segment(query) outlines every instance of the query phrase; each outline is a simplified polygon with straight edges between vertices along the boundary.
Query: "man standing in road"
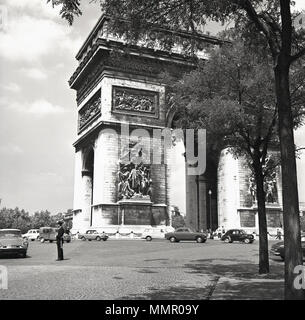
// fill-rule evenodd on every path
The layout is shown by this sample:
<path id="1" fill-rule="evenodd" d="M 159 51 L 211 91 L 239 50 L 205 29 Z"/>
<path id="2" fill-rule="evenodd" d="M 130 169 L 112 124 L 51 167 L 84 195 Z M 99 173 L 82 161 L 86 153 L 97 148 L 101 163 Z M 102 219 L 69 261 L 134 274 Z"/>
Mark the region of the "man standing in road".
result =
<path id="1" fill-rule="evenodd" d="M 62 221 L 58 221 L 59 228 L 58 231 L 56 238 L 57 248 L 58 257 L 56 261 L 60 261 L 64 259 L 63 256 L 63 238 L 64 232 L 63 223 Z"/>

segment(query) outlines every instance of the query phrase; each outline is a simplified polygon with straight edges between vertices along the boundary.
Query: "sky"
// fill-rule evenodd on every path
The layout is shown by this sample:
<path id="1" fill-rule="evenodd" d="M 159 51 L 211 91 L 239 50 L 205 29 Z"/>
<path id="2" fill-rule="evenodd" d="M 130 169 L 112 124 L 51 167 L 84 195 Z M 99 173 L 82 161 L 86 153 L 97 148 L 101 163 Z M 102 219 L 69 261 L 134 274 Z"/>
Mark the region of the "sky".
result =
<path id="1" fill-rule="evenodd" d="M 75 55 L 101 14 L 98 4 L 87 1 L 81 0 L 83 15 L 76 19 L 72 27 L 59 17 L 57 9 L 53 9 L 50 4 L 46 4 L 46 0 L 0 0 L 0 9 L 7 11 L 7 17 L 0 27 L 0 196 L 1 202 L 0 207 L 21 208 L 32 213 L 38 210 L 48 210 L 53 213 L 62 212 L 72 207 L 74 175 L 74 149 L 72 145 L 76 137 L 77 114 L 76 110 L 75 93 L 68 85 L 68 80 L 77 66 Z M 300 187 L 300 200 L 305 202 L 305 154 L 298 162 L 298 168 Z M 305 145 L 305 128 L 296 133 L 296 140 L 298 145 Z M 214 23 L 205 28 L 212 33 L 217 29 Z M 297 1 L 299 9 L 303 5 L 301 0 Z"/>

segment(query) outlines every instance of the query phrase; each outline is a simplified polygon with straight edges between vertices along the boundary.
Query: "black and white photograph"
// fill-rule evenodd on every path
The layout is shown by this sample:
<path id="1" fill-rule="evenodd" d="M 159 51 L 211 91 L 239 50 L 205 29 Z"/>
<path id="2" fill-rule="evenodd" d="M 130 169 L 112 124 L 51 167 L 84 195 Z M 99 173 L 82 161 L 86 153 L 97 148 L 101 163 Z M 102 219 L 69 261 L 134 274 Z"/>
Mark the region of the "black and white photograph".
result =
<path id="1" fill-rule="evenodd" d="M 198 319 L 204 314 L 206 301 L 243 300 L 252 301 L 273 300 L 305 300 L 305 0 L 0 0 L 0 300 L 55 301 L 101 301 L 99 314 L 102 319 L 157 319 L 162 316 Z"/>

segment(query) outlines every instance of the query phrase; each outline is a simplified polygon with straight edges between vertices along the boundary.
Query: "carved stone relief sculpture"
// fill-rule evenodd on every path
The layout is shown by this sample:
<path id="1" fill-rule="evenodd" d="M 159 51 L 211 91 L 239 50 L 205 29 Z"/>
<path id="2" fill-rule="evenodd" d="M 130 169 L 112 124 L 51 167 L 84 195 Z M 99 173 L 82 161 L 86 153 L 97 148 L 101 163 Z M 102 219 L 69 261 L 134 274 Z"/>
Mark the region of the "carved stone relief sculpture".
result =
<path id="1" fill-rule="evenodd" d="M 101 99 L 100 92 L 99 92 L 93 96 L 85 105 L 80 111 L 79 114 L 79 130 L 83 128 L 88 122 L 98 114 L 101 112 Z"/>
<path id="2" fill-rule="evenodd" d="M 141 114 L 151 116 L 157 116 L 158 106 L 158 92 L 153 92 L 135 89 L 126 88 L 120 87 L 113 87 L 113 110 L 117 112 L 133 114 Z"/>

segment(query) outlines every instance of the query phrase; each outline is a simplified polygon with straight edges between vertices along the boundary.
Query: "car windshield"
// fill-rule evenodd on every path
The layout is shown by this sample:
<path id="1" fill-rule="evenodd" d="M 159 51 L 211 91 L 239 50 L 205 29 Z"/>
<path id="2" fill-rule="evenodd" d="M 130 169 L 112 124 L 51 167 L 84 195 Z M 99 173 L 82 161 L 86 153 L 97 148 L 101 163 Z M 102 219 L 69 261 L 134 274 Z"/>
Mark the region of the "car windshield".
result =
<path id="1" fill-rule="evenodd" d="M 21 237 L 21 232 L 17 230 L 7 230 L 3 231 L 4 230 L 0 231 L 0 238 L 18 237 Z"/>
<path id="2" fill-rule="evenodd" d="M 247 233 L 243 230 L 240 230 L 240 234 L 245 234 Z"/>

